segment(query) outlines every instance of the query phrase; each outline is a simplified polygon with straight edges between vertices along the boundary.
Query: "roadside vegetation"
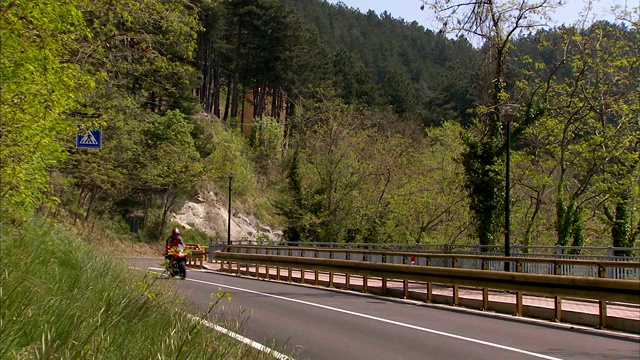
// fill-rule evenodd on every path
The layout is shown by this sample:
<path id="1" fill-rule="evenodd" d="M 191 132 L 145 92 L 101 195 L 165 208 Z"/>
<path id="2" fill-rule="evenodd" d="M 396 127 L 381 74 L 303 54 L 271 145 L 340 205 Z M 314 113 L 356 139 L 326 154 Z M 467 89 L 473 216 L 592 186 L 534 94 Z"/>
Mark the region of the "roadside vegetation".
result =
<path id="1" fill-rule="evenodd" d="M 5 359 L 203 359 L 271 359 L 269 355 L 259 352 L 195 321 L 186 315 L 205 316 L 207 311 L 199 312 L 185 305 L 174 281 L 166 281 L 153 274 L 129 268 L 126 246 L 108 253 L 88 244 L 68 229 L 43 219 L 33 219 L 18 227 L 2 226 L 1 257 L 1 325 L 0 358 Z M 231 301 L 226 293 L 212 294 L 211 311 L 220 302 Z"/>

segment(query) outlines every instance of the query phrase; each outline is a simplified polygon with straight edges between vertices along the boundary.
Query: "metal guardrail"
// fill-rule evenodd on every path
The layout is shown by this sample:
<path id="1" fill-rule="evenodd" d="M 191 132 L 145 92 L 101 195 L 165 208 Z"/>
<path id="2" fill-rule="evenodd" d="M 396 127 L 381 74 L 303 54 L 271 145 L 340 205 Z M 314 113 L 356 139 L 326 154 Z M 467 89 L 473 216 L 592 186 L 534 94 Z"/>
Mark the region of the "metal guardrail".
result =
<path id="1" fill-rule="evenodd" d="M 495 255 L 499 256 L 504 254 L 504 245 L 452 244 L 396 244 L 374 243 L 346 243 L 324 242 L 285 242 L 254 240 L 234 240 L 232 245 L 249 246 L 277 246 L 311 248 L 320 248 L 402 252 L 421 252 L 451 254 L 472 254 Z M 511 245 L 511 256 L 528 257 L 545 257 L 575 259 L 611 260 L 628 259 L 640 261 L 640 247 L 617 247 L 609 246 L 605 247 L 591 246 L 578 247 L 574 246 L 553 246 L 537 245 L 533 246 Z M 636 254 L 632 257 L 616 255 L 621 252 Z M 223 246 L 227 244 L 217 243 L 211 243 L 217 246 Z"/>
<path id="2" fill-rule="evenodd" d="M 204 266 L 204 262 L 207 260 L 208 248 L 207 246 L 202 246 L 198 244 L 192 244 L 186 243 L 185 248 L 190 252 L 190 256 L 187 259 L 187 265 L 191 267 L 197 267 L 202 269 Z"/>
<path id="3" fill-rule="evenodd" d="M 257 277 L 261 266 L 265 266 L 265 274 L 271 277 L 269 267 L 276 267 L 278 281 L 280 278 L 280 268 L 287 268 L 290 282 L 292 269 L 300 269 L 304 283 L 304 270 L 315 271 L 315 284 L 318 284 L 318 271 L 329 272 L 329 286 L 333 286 L 334 274 L 345 274 L 348 288 L 349 276 L 363 276 L 363 291 L 367 292 L 367 279 L 372 277 L 381 279 L 382 285 L 381 295 L 387 295 L 387 280 L 396 279 L 403 281 L 403 297 L 409 297 L 409 281 L 427 283 L 427 301 L 432 302 L 432 287 L 433 283 L 453 285 L 454 305 L 457 301 L 459 286 L 481 288 L 483 296 L 482 309 L 489 309 L 489 289 L 498 289 L 516 292 L 515 312 L 519 315 L 523 314 L 523 293 L 555 297 L 555 318 L 560 322 L 562 315 L 561 299 L 566 297 L 595 300 L 599 303 L 599 323 L 602 328 L 607 328 L 607 303 L 613 301 L 640 305 L 640 281 L 587 277 L 529 274 L 514 272 L 470 269 L 458 268 L 461 256 L 469 257 L 469 255 L 453 255 L 454 263 L 452 269 L 434 266 L 417 266 L 408 264 L 380 263 L 354 260 L 290 255 L 278 255 L 237 252 L 242 248 L 231 246 L 229 252 L 219 251 L 215 253 L 215 259 L 221 261 L 221 271 L 226 262 L 228 271 L 232 272 L 233 264 L 239 276 L 241 266 L 245 266 L 248 275 L 249 263 L 256 267 L 255 273 Z M 542 262 L 550 260 L 526 258 L 531 262 Z M 440 254 L 430 254 L 439 258 L 448 255 Z M 412 253 L 406 253 L 401 256 L 410 258 Z M 602 266 L 611 265 L 601 262 L 594 262 Z M 636 263 L 628 263 L 632 267 L 640 266 Z M 576 262 L 582 260 L 554 260 Z M 281 251 L 282 249 L 271 249 L 271 251 Z M 316 249 L 315 255 L 319 254 Z"/>
<path id="4" fill-rule="evenodd" d="M 504 262 L 510 262 L 511 268 L 521 273 L 549 275 L 559 275 L 606 278 L 624 280 L 640 280 L 640 261 L 629 258 L 610 260 L 606 257 L 601 259 L 589 259 L 543 258 L 515 256 L 507 257 L 488 253 L 470 255 L 466 254 L 451 254 L 416 252 L 382 251 L 373 251 L 365 249 L 308 248 L 302 247 L 257 246 L 233 245 L 227 248 L 230 252 L 272 255 L 279 255 L 360 261 L 375 263 L 398 264 L 409 264 L 441 267 L 499 271 L 504 268 Z"/>

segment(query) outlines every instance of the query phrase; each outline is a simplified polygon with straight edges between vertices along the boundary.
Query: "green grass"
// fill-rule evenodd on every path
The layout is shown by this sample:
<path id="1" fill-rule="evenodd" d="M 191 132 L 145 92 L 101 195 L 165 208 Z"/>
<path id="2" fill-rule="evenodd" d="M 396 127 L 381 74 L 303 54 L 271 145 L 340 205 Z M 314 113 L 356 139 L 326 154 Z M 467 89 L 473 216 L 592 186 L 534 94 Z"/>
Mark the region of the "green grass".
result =
<path id="1" fill-rule="evenodd" d="M 1 324 L 0 358 L 5 359 L 264 359 L 271 358 L 189 319 L 184 313 L 191 311 L 177 292 L 174 282 L 160 281 L 156 275 L 130 269 L 118 254 L 102 253 L 59 227 L 44 220 L 33 220 L 17 228 L 0 225 L 1 270 Z M 212 310 L 218 301 L 227 301 L 226 297 L 219 293 L 212 296 Z"/>

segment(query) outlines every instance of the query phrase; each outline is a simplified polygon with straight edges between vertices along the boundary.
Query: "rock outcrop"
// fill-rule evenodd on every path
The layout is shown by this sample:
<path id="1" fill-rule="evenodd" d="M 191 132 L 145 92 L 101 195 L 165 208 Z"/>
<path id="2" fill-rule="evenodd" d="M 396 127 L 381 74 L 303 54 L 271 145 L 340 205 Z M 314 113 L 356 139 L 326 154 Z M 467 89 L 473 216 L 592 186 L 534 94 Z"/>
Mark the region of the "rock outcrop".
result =
<path id="1" fill-rule="evenodd" d="M 185 202 L 182 207 L 177 213 L 173 214 L 172 220 L 177 222 L 187 229 L 192 228 L 196 228 L 203 231 L 215 239 L 226 241 L 227 237 L 228 207 L 224 204 L 212 193 L 208 192 L 191 201 Z M 274 231 L 268 227 L 260 224 L 259 221 L 252 216 L 248 216 L 238 211 L 232 205 L 231 224 L 231 238 L 233 242 L 253 240 L 266 240 L 279 241 L 282 234 L 278 231 Z"/>

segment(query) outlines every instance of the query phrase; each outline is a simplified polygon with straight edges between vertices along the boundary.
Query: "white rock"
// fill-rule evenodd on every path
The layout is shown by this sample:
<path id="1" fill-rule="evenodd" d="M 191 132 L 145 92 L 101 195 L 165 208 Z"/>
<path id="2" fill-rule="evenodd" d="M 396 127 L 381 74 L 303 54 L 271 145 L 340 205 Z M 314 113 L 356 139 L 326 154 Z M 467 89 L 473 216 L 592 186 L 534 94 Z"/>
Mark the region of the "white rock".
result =
<path id="1" fill-rule="evenodd" d="M 199 195 L 195 200 L 185 202 L 181 209 L 172 216 L 172 220 L 178 223 L 186 229 L 195 228 L 200 229 L 215 239 L 222 240 L 226 240 L 227 236 L 228 208 L 219 202 L 215 195 L 210 192 L 208 193 Z M 245 215 L 234 210 L 232 205 L 231 228 L 231 241 L 237 241 L 256 240 L 259 234 L 263 237 L 265 235 L 270 239 L 274 241 L 279 241 L 282 236 L 282 232 L 278 231 L 274 232 L 268 227 L 260 225 L 254 217 Z"/>

